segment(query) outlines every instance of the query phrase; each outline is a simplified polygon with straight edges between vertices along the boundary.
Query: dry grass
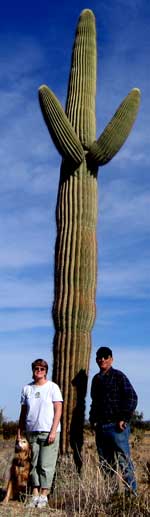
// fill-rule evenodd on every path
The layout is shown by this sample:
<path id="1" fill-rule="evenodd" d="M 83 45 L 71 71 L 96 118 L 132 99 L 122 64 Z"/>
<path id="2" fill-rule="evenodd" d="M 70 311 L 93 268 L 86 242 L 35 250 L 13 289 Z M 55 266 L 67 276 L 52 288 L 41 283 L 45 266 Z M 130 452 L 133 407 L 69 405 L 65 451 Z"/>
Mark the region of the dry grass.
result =
<path id="1" fill-rule="evenodd" d="M 150 435 L 147 431 L 143 436 L 140 434 L 132 437 L 132 455 L 135 465 L 138 483 L 138 493 L 137 497 L 126 497 L 123 484 L 118 473 L 112 478 L 110 475 L 104 482 L 103 473 L 99 466 L 94 437 L 91 433 L 86 431 L 83 452 L 83 466 L 81 478 L 77 473 L 72 456 L 64 457 L 59 461 L 56 476 L 53 492 L 49 500 L 49 508 L 41 510 L 32 509 L 27 509 L 24 502 L 11 501 L 6 508 L 2 503 L 0 506 L 0 516 L 13 517 L 47 516 L 66 517 L 134 517 L 150 517 L 150 493 L 149 470 L 148 464 L 150 464 Z M 9 474 L 8 466 L 12 457 L 14 444 L 10 442 L 0 446 L 1 487 L 4 488 L 4 482 Z M 119 482 L 119 490 L 116 491 Z"/>

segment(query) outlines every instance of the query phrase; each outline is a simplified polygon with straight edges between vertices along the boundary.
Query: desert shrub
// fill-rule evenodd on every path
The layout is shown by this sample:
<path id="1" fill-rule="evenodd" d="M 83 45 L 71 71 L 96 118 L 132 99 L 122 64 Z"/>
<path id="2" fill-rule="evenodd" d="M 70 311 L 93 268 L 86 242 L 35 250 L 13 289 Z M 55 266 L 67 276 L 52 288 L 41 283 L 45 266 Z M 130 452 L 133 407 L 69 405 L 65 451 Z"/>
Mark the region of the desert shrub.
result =
<path id="1" fill-rule="evenodd" d="M 4 439 L 8 439 L 12 438 L 16 436 L 17 430 L 18 422 L 14 422 L 12 421 L 6 422 L 7 421 L 3 422 L 3 437 Z"/>
<path id="2" fill-rule="evenodd" d="M 4 434 L 3 433 L 3 429 L 4 417 L 4 410 L 2 409 L 0 409 L 0 435 Z"/>
<path id="3" fill-rule="evenodd" d="M 104 480 L 103 471 L 103 467 L 99 465 L 94 436 L 86 432 L 82 454 L 83 458 L 83 465 L 81 475 L 79 475 L 75 466 L 72 454 L 60 457 L 57 466 L 55 479 L 49 502 L 50 508 L 46 509 L 42 515 L 46 517 L 54 516 L 61 517 L 150 517 L 150 494 L 148 488 L 148 481 L 149 469 L 148 458 L 144 459 L 141 457 L 140 461 L 141 465 L 137 497 L 125 495 L 124 485 L 117 470 L 114 477 L 108 475 Z M 13 448 L 9 448 L 9 442 L 1 450 L 3 454 L 0 457 L 0 470 L 2 474 L 11 463 Z M 10 517 L 19 516 L 29 517 L 28 511 L 25 507 L 22 501 L 18 507 L 18 514 L 16 505 L 12 510 L 12 513 L 9 513 Z M 139 466 L 139 459 L 134 459 L 135 469 Z M 39 516 L 39 510 L 33 510 L 34 516 Z M 141 484 L 142 476 L 142 471 L 145 478 Z M 4 517 L 4 507 L 2 507 L 2 517 Z M 139 444 L 136 449 L 139 450 Z M 136 457 L 134 450 L 134 458 Z"/>
<path id="4" fill-rule="evenodd" d="M 88 447 L 83 446 L 83 465 L 81 475 L 78 474 L 71 454 L 60 458 L 58 463 L 53 492 L 50 497 L 50 507 L 61 510 L 63 516 L 63 510 L 69 516 L 75 517 L 79 515 L 83 517 L 150 517 L 150 496 L 147 490 L 135 496 L 131 495 L 126 495 L 125 488 L 121 475 L 117 469 L 114 477 L 108 474 L 104 480 L 103 473 L 103 466 L 100 467 L 97 455 L 96 450 Z"/>
<path id="5" fill-rule="evenodd" d="M 16 435 L 18 423 L 17 421 L 8 421 L 4 414 L 4 410 L 2 409 L 0 409 L 0 435 L 3 436 L 4 439 L 7 439 L 15 437 Z"/>

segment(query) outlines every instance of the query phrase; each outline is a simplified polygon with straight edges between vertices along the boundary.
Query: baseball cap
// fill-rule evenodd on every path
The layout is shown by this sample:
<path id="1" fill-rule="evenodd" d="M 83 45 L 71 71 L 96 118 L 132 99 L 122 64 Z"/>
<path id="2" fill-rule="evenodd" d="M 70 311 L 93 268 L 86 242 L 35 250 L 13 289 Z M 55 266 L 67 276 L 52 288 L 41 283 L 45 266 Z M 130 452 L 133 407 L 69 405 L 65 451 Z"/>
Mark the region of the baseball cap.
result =
<path id="1" fill-rule="evenodd" d="M 108 347 L 101 347 L 97 350 L 96 354 L 96 358 L 98 359 L 102 357 L 107 358 L 108 356 L 112 357 L 112 350 Z"/>

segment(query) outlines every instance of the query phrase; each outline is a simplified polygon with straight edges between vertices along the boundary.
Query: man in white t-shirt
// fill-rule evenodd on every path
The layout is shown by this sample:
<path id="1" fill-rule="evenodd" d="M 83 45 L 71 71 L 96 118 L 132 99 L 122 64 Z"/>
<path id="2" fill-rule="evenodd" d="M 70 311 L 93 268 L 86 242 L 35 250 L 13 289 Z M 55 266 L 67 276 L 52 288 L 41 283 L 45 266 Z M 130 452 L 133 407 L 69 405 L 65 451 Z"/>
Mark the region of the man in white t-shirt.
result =
<path id="1" fill-rule="evenodd" d="M 42 508 L 46 506 L 48 501 L 47 496 L 49 490 L 52 484 L 58 455 L 60 431 L 60 422 L 62 411 L 62 396 L 58 385 L 47 379 L 48 366 L 47 362 L 42 359 L 37 359 L 32 363 L 33 381 L 22 388 L 21 401 L 21 410 L 17 434 L 17 438 L 20 439 L 21 433 L 25 431 L 30 444 L 32 453 L 31 464 L 31 472 L 30 472 L 32 488 L 32 498 L 28 506 L 31 508 L 37 507 Z"/>

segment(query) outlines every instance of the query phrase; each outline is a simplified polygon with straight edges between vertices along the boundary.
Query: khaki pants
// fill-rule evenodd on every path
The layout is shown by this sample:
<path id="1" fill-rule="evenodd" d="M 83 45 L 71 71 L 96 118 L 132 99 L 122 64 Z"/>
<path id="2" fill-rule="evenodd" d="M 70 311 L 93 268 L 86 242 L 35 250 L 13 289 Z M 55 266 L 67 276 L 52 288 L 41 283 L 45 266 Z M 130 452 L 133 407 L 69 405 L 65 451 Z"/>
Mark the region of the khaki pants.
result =
<path id="1" fill-rule="evenodd" d="M 60 434 L 61 433 L 57 432 L 56 437 L 54 443 L 50 444 L 47 443 L 48 433 L 46 432 L 32 432 L 27 434 L 27 438 L 31 446 L 32 453 L 31 462 L 31 470 L 30 474 L 32 487 L 39 487 L 49 489 L 51 488 L 52 483 L 55 471 L 56 463 L 58 455 Z"/>

